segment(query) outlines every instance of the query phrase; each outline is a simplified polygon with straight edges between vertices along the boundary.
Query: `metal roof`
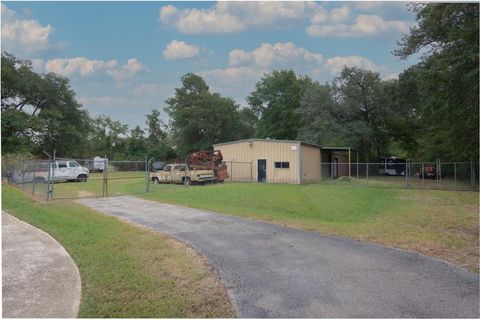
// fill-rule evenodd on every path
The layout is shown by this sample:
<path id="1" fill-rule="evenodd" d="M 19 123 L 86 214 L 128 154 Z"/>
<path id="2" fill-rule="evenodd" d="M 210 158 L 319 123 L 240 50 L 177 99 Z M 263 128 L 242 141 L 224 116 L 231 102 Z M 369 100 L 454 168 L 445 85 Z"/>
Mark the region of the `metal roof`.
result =
<path id="1" fill-rule="evenodd" d="M 310 143 L 306 143 L 298 140 L 287 140 L 265 139 L 261 139 L 253 138 L 251 139 L 246 139 L 234 141 L 215 144 L 213 145 L 214 147 L 224 145 L 239 143 L 255 141 L 267 142 L 286 143 L 294 143 L 309 146 L 316 147 L 321 149 L 334 150 L 354 150 L 348 147 L 323 147 L 319 145 Z"/>

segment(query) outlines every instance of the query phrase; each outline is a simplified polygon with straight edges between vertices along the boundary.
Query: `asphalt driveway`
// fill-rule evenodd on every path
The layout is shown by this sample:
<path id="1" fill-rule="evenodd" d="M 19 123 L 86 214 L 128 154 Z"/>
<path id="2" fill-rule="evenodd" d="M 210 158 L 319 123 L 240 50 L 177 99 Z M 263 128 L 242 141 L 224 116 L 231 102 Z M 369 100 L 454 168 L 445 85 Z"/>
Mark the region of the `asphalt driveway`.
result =
<path id="1" fill-rule="evenodd" d="M 194 209 L 148 201 L 131 196 L 123 197 L 78 200 L 83 204 L 102 212 L 160 231 L 190 244 L 208 259 L 220 274 L 240 317 L 276 317 L 383 318 L 411 317 L 416 318 L 479 318 L 479 280 L 478 275 L 438 260 L 415 253 L 311 232 L 303 231 L 266 223 Z"/>

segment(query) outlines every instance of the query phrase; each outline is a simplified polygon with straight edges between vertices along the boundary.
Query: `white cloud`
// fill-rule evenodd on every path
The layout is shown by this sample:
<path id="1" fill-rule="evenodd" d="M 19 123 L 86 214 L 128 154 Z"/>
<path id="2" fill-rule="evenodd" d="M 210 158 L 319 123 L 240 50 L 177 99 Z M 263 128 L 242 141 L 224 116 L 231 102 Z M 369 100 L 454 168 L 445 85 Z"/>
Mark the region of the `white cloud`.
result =
<path id="1" fill-rule="evenodd" d="M 38 73 L 42 73 L 44 70 L 44 63 L 45 63 L 43 59 L 37 58 L 33 58 L 35 59 L 30 59 L 32 63 L 32 67 L 34 71 Z"/>
<path id="2" fill-rule="evenodd" d="M 78 100 L 82 105 L 94 106 L 105 107 L 115 107 L 119 105 L 124 105 L 127 101 L 127 99 L 123 97 L 103 96 L 94 96 L 92 97 L 79 97 Z"/>
<path id="3" fill-rule="evenodd" d="M 389 31 L 406 32 L 408 31 L 410 24 L 409 22 L 397 20 L 386 20 L 377 15 L 370 15 L 360 14 L 350 24 L 346 23 L 339 23 L 333 20 L 333 15 L 329 20 L 323 21 L 319 18 L 313 17 L 312 22 L 313 24 L 306 28 L 306 32 L 311 36 L 320 37 L 325 37 L 329 36 L 338 37 L 361 37 L 378 35 Z"/>
<path id="4" fill-rule="evenodd" d="M 174 87 L 172 86 L 162 85 L 154 83 L 146 83 L 138 86 L 134 88 L 131 92 L 133 95 L 138 96 L 143 96 L 147 95 L 151 96 L 156 95 L 164 95 L 173 94 L 174 92 Z"/>
<path id="5" fill-rule="evenodd" d="M 259 80 L 263 74 L 271 72 L 274 69 L 293 69 L 299 74 L 306 74 L 322 81 L 326 81 L 330 80 L 339 73 L 344 66 L 351 67 L 358 67 L 376 72 L 380 72 L 382 76 L 387 76 L 391 74 L 389 68 L 383 65 L 377 65 L 372 61 L 364 57 L 354 55 L 350 56 L 338 56 L 325 59 L 321 53 L 311 52 L 304 48 L 298 47 L 294 43 L 276 43 L 275 44 L 265 43 L 251 51 L 236 49 L 229 52 L 229 67 L 222 69 L 205 70 L 201 75 L 217 84 L 232 84 L 245 85 Z"/>
<path id="6" fill-rule="evenodd" d="M 132 59 L 128 59 L 127 64 L 120 66 L 116 68 L 112 68 L 106 71 L 106 73 L 112 76 L 115 80 L 119 82 L 127 80 L 132 78 L 138 74 L 143 71 L 149 71 L 139 60 L 135 58 L 130 58 Z"/>
<path id="7" fill-rule="evenodd" d="M 78 73 L 82 76 L 90 75 L 97 71 L 110 69 L 116 67 L 118 63 L 116 60 L 103 61 L 101 60 L 91 60 L 87 58 L 83 57 L 78 57 L 74 58 L 66 58 L 64 59 L 60 58 L 47 61 L 44 68 L 46 72 L 53 72 L 62 75 L 66 76 L 70 76 Z"/>
<path id="8" fill-rule="evenodd" d="M 111 76 L 115 80 L 120 82 L 134 77 L 136 75 L 142 71 L 147 71 L 147 68 L 139 61 L 135 58 L 128 59 L 127 64 L 121 65 L 120 66 L 117 60 L 110 60 L 106 61 L 100 60 L 93 60 L 83 57 L 77 57 L 75 58 L 55 59 L 47 61 L 44 67 L 45 72 L 52 72 L 66 76 L 78 75 L 83 76 L 89 76 L 99 72 L 103 72 Z"/>
<path id="9" fill-rule="evenodd" d="M 200 75 L 216 83 L 240 84 L 245 83 L 251 83 L 259 79 L 263 74 L 269 71 L 266 69 L 260 69 L 256 67 L 228 67 L 230 68 L 208 70 L 200 73 Z"/>
<path id="10" fill-rule="evenodd" d="M 352 3 L 327 10 L 327 5 L 314 2 L 287 1 L 283 2 L 218 2 L 208 9 L 181 9 L 171 5 L 163 6 L 159 12 L 159 18 L 162 24 L 176 28 L 182 33 L 187 34 L 216 33 L 228 33 L 239 32 L 251 28 L 284 28 L 296 25 L 300 22 L 310 20 L 310 25 L 305 30 L 309 35 L 317 37 L 333 36 L 344 37 L 361 37 L 378 35 L 387 31 L 408 32 L 409 22 L 405 21 L 385 18 L 385 11 L 393 6 L 397 11 L 407 11 L 402 3 L 403 10 L 395 4 L 385 3 L 364 6 L 360 3 Z"/>
<path id="11" fill-rule="evenodd" d="M 330 13 L 330 21 L 335 22 L 341 22 L 347 20 L 349 17 L 351 12 L 351 8 L 347 6 L 343 6 L 339 8 L 334 8 Z"/>
<path id="12" fill-rule="evenodd" d="M 321 69 L 325 69 L 329 71 L 331 75 L 337 75 L 341 70 L 344 66 L 351 67 L 358 67 L 372 71 L 380 71 L 380 67 L 376 66 L 372 61 L 366 58 L 358 56 L 352 55 L 354 56 L 341 57 L 339 56 L 328 59 L 325 64 Z"/>
<path id="13" fill-rule="evenodd" d="M 179 9 L 171 5 L 165 6 L 160 9 L 159 16 L 162 24 L 172 26 L 178 29 L 181 33 L 188 34 L 213 33 L 229 33 L 242 31 L 249 27 L 284 27 L 286 23 L 304 18 L 316 4 L 312 2 L 218 2 L 209 9 Z"/>
<path id="14" fill-rule="evenodd" d="M 168 44 L 166 48 L 163 52 L 164 57 L 169 60 L 174 59 L 188 59 L 197 56 L 199 52 L 199 48 L 193 45 L 190 45 L 182 41 L 173 40 Z"/>
<path id="15" fill-rule="evenodd" d="M 16 12 L 7 8 L 4 4 L 1 4 L 1 13 L 2 19 L 1 28 L 2 50 L 4 50 L 25 57 L 37 53 L 49 50 L 52 46 L 50 42 L 50 37 L 53 32 L 53 28 L 50 24 L 45 26 L 41 24 L 36 20 L 30 19 L 23 19 L 17 16 Z"/>
<path id="16" fill-rule="evenodd" d="M 277 43 L 273 44 L 265 43 L 259 47 L 250 52 L 238 49 L 230 51 L 229 56 L 229 65 L 231 66 L 254 65 L 262 68 L 266 68 L 274 66 L 281 67 L 292 67 L 296 65 L 311 65 L 315 66 L 321 63 L 323 58 L 321 54 L 311 52 L 303 48 L 298 47 L 289 41 L 288 43 Z"/>

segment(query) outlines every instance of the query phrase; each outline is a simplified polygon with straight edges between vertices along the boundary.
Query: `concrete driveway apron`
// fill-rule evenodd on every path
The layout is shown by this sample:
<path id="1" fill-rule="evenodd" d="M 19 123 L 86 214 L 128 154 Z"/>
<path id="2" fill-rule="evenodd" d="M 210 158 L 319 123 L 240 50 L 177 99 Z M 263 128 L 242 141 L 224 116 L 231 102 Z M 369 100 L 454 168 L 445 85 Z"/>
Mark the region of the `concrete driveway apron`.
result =
<path id="1" fill-rule="evenodd" d="M 72 318 L 78 315 L 81 296 L 81 281 L 78 269 L 71 257 L 63 247 L 48 234 L 2 211 L 2 315 L 6 318 Z"/>
<path id="2" fill-rule="evenodd" d="M 479 292 L 478 275 L 444 262 L 412 252 L 337 237 L 327 236 L 314 232 L 303 231 L 272 224 L 195 209 L 149 201 L 130 196 L 78 200 L 83 204 L 104 213 L 146 226 L 190 244 L 208 259 L 220 274 L 240 317 L 340 317 L 344 318 L 359 317 L 459 318 L 464 317 L 479 318 Z"/>

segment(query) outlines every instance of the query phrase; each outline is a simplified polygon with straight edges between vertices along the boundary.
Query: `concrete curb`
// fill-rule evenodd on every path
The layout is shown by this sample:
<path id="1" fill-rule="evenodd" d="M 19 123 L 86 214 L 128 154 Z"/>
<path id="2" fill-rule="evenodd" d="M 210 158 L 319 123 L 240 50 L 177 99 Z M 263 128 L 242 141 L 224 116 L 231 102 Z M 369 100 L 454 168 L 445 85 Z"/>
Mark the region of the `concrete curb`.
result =
<path id="1" fill-rule="evenodd" d="M 47 233 L 20 220 L 2 211 L 2 258 L 3 262 L 2 271 L 2 289 L 3 293 L 2 302 L 3 309 L 2 313 L 3 317 L 12 318 L 74 318 L 78 315 L 81 298 L 81 280 L 79 270 L 71 257 L 62 245 Z"/>

